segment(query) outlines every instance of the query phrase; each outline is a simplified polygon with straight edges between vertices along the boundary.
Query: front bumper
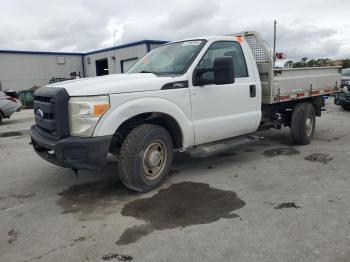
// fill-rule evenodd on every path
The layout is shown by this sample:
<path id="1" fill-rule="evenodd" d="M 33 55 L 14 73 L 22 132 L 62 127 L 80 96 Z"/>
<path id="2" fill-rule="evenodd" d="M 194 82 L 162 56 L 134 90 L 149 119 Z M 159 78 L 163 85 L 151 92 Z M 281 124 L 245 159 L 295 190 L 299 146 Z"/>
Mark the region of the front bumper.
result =
<path id="1" fill-rule="evenodd" d="M 107 156 L 112 138 L 112 136 L 94 137 L 90 138 L 74 137 L 71 136 L 57 141 L 48 138 L 42 134 L 38 127 L 34 125 L 31 128 L 30 132 L 32 144 L 35 151 L 42 158 L 56 165 L 68 168 L 79 169 L 97 169 L 107 164 Z"/>

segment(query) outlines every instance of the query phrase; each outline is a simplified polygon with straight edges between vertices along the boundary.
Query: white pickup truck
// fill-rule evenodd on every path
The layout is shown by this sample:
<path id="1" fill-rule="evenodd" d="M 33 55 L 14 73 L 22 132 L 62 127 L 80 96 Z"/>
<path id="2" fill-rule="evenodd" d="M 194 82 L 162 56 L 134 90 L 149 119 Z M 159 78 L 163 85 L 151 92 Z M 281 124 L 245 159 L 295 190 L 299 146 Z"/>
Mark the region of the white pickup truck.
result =
<path id="1" fill-rule="evenodd" d="M 174 150 L 187 151 L 194 156 L 201 157 L 230 149 L 255 139 L 252 134 L 259 129 L 290 127 L 292 137 L 296 144 L 309 144 L 313 136 L 315 127 L 315 116 L 320 116 L 323 102 L 322 96 L 333 93 L 341 86 L 341 69 L 337 67 L 291 69 L 275 69 L 269 48 L 256 32 L 244 32 L 236 35 L 204 37 L 168 43 L 153 50 L 142 58 L 126 73 L 62 82 L 43 87 L 36 91 L 34 101 L 36 124 L 31 127 L 31 138 L 34 149 L 41 157 L 55 164 L 75 170 L 97 168 L 106 164 L 108 153 L 118 156 L 118 168 L 116 172 L 125 186 L 136 191 L 147 192 L 159 186 L 171 167 Z"/>

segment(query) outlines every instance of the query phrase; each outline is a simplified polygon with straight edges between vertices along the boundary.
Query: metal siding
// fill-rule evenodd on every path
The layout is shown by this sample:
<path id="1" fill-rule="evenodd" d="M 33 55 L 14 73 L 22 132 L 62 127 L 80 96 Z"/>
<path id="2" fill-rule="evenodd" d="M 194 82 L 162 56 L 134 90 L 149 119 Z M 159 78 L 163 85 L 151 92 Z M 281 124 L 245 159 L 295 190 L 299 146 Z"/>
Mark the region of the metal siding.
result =
<path id="1" fill-rule="evenodd" d="M 150 50 L 154 49 L 164 44 L 158 44 L 152 43 L 148 46 L 150 46 Z"/>
<path id="2" fill-rule="evenodd" d="M 121 73 L 121 61 L 123 60 L 130 59 L 136 57 L 140 58 L 144 56 L 147 52 L 147 48 L 146 44 L 141 44 L 137 46 L 128 47 L 120 49 L 105 51 L 84 56 L 85 72 L 87 77 L 91 77 L 96 76 L 96 61 L 102 59 L 107 58 L 108 60 L 109 74 Z M 87 60 L 89 56 L 92 63 L 88 65 Z M 115 56 L 115 60 L 112 59 L 113 56 Z"/>
<path id="3" fill-rule="evenodd" d="M 39 86 L 43 86 L 49 83 L 49 80 L 53 77 L 69 78 L 71 72 L 83 72 L 81 56 L 79 55 L 71 55 L 67 56 L 59 54 L 60 55 L 53 55 L 13 53 L 0 53 L 0 80 L 3 90 L 10 89 L 18 91 L 28 89 L 35 85 Z M 65 64 L 57 64 L 56 59 L 57 56 L 65 56 Z"/>
<path id="4" fill-rule="evenodd" d="M 109 74 L 117 73 L 121 73 L 121 61 L 137 57 L 140 59 L 148 52 L 147 47 L 147 43 L 151 50 L 161 45 L 161 44 L 150 42 L 144 42 L 137 45 L 127 46 L 113 50 L 97 51 L 86 55 L 44 52 L 0 51 L 0 81 L 3 90 L 11 89 L 16 91 L 28 89 L 35 85 L 40 86 L 47 85 L 52 77 L 57 77 L 68 78 L 71 72 L 81 72 L 82 76 L 85 70 L 85 77 L 91 77 L 96 76 L 96 67 L 95 61 L 100 59 L 107 58 L 108 60 Z M 56 59 L 57 56 L 65 56 L 65 65 L 57 64 Z M 91 60 L 91 64 L 86 63 L 89 56 Z M 115 60 L 111 59 L 115 55 Z"/>

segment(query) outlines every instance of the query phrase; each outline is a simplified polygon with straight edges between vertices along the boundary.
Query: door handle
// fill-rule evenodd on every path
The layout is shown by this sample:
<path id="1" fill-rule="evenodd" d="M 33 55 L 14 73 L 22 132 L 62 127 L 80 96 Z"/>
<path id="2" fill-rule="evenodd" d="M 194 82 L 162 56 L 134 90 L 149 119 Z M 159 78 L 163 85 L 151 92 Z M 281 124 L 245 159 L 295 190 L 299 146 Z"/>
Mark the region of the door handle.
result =
<path id="1" fill-rule="evenodd" d="M 249 86 L 250 92 L 250 97 L 256 97 L 256 85 L 251 85 Z"/>

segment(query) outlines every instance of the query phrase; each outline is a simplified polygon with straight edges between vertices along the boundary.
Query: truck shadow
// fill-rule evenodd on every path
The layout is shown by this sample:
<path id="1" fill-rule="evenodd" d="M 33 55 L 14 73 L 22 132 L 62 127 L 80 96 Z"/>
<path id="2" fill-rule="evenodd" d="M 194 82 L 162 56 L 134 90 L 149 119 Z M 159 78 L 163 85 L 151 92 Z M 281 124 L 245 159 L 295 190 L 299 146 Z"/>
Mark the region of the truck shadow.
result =
<path id="1" fill-rule="evenodd" d="M 263 141 L 247 146 L 243 146 L 234 150 L 204 158 L 193 158 L 187 153 L 175 152 L 173 165 L 169 175 L 166 179 L 164 184 L 160 188 L 145 194 L 141 194 L 127 189 L 123 186 L 118 177 L 118 168 L 116 159 L 111 159 L 107 166 L 98 172 L 94 171 L 81 171 L 79 177 L 82 178 L 80 183 L 76 183 L 59 193 L 60 199 L 56 202 L 62 209 L 62 214 L 71 213 L 80 220 L 99 219 L 113 213 L 120 212 L 125 204 L 138 199 L 151 196 L 162 190 L 166 189 L 180 181 L 192 180 L 190 172 L 187 170 L 195 171 L 196 175 L 207 174 L 213 169 L 218 169 L 232 165 L 237 165 L 239 169 L 245 164 L 250 164 L 260 158 L 265 158 L 264 152 L 271 147 L 282 146 L 281 142 L 285 139 L 284 135 L 276 137 L 273 133 L 265 133 Z M 86 177 L 90 180 L 86 183 Z M 100 179 L 96 179 L 98 175 Z"/>
<path id="2" fill-rule="evenodd" d="M 176 175 L 180 169 L 200 167 L 209 167 L 213 164 L 218 167 L 229 163 L 236 164 L 242 164 L 256 160 L 257 156 L 262 157 L 266 156 L 265 151 L 273 147 L 279 148 L 280 147 L 297 147 L 293 142 L 290 136 L 289 128 L 282 132 L 279 130 L 270 130 L 257 133 L 260 139 L 257 143 L 239 147 L 236 149 L 210 156 L 201 158 L 193 158 L 187 151 L 183 152 L 175 151 L 172 168 L 170 172 L 171 175 Z M 118 169 L 117 158 L 110 158 L 108 165 L 101 170 L 97 172 L 107 177 L 113 177 L 117 176 Z M 96 171 L 83 171 L 91 174 L 92 175 L 96 173 Z"/>

